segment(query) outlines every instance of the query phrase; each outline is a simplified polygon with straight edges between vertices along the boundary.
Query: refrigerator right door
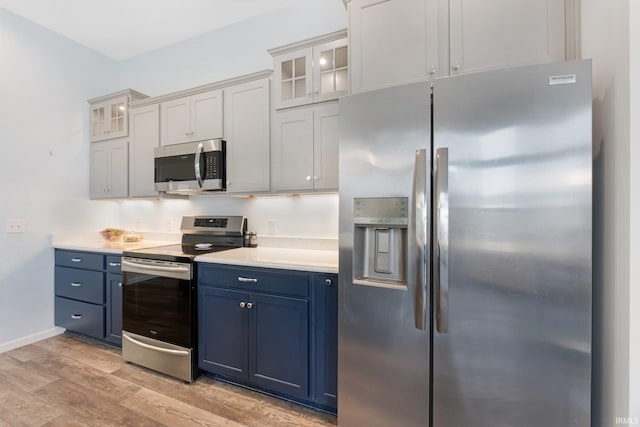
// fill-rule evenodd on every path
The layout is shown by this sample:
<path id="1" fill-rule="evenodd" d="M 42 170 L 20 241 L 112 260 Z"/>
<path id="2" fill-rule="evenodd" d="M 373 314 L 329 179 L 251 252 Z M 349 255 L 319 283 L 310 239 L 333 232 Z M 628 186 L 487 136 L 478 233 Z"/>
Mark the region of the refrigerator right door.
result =
<path id="1" fill-rule="evenodd" d="M 571 61 L 446 78 L 434 81 L 433 212 L 434 217 L 433 278 L 433 426 L 549 427 L 590 426 L 591 366 L 592 212 L 592 164 L 591 61 Z"/>

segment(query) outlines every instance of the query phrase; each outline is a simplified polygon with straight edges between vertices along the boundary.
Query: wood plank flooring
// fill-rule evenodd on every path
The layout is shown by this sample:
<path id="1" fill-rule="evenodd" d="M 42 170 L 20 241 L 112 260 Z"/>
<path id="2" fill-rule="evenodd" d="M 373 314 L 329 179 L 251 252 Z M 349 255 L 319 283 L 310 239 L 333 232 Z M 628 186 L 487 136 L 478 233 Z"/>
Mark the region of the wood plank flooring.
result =
<path id="1" fill-rule="evenodd" d="M 60 335 L 30 345 L 0 354 L 0 426 L 172 426 L 253 426 L 257 427 L 286 426 L 336 426 L 336 417 L 202 376 L 191 385 L 144 368 L 123 362 L 119 351 L 106 346 L 87 342 L 69 335 Z"/>

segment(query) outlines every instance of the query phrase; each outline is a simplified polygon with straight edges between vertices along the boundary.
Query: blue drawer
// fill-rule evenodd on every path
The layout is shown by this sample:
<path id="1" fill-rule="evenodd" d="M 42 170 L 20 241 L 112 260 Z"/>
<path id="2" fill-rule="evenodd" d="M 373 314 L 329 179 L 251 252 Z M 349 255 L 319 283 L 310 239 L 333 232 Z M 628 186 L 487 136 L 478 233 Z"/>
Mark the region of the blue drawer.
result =
<path id="1" fill-rule="evenodd" d="M 289 270 L 266 269 L 247 267 L 231 267 L 214 264 L 200 263 L 198 267 L 198 271 L 199 283 L 221 287 L 249 291 L 256 291 L 301 297 L 308 297 L 309 293 L 309 273 Z"/>
<path id="2" fill-rule="evenodd" d="M 105 311 L 104 306 L 95 305 L 90 303 L 81 302 L 60 297 L 55 297 L 55 325 L 80 333 L 100 339 L 104 339 L 104 325 Z"/>
<path id="3" fill-rule="evenodd" d="M 104 273 L 100 271 L 92 271 L 56 266 L 55 269 L 55 294 L 57 295 L 102 305 L 105 301 L 104 278 Z"/>
<path id="4" fill-rule="evenodd" d="M 121 259 L 122 257 L 118 255 L 110 255 L 106 257 L 106 269 L 108 272 L 115 273 L 121 273 Z"/>
<path id="5" fill-rule="evenodd" d="M 72 251 L 56 250 L 55 255 L 55 264 L 61 266 L 94 270 L 104 270 L 104 256 L 100 254 Z"/>

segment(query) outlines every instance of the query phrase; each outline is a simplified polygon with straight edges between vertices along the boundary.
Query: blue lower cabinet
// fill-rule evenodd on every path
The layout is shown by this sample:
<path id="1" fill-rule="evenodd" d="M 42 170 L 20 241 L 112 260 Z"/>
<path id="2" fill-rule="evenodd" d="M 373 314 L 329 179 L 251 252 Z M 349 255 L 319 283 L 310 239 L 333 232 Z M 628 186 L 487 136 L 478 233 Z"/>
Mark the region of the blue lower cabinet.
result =
<path id="1" fill-rule="evenodd" d="M 309 392 L 309 312 L 307 300 L 254 293 L 250 295 L 251 308 L 247 310 L 249 315 L 249 373 L 251 382 L 267 389 L 302 399 L 308 398 Z"/>
<path id="2" fill-rule="evenodd" d="M 81 334 L 117 345 L 121 345 L 122 318 L 122 275 L 120 267 L 121 257 L 117 255 L 55 249 L 55 325 L 65 328 L 69 331 Z"/>
<path id="3" fill-rule="evenodd" d="M 199 367 L 208 372 L 243 381 L 248 381 L 248 319 L 246 305 L 250 295 L 242 292 L 200 285 L 198 295 Z"/>
<path id="4" fill-rule="evenodd" d="M 95 338 L 104 339 L 104 324 L 105 310 L 104 306 L 60 297 L 55 297 L 55 325 Z"/>
<path id="5" fill-rule="evenodd" d="M 313 285 L 314 317 L 314 347 L 315 351 L 314 376 L 314 401 L 334 411 L 337 409 L 337 372 L 338 356 L 337 352 L 338 342 L 338 276 L 330 274 L 314 274 L 312 279 Z"/>
<path id="6" fill-rule="evenodd" d="M 122 298 L 123 274 L 107 273 L 106 290 L 107 288 L 106 321 L 106 332 L 105 336 L 106 340 L 112 343 L 122 345 Z"/>

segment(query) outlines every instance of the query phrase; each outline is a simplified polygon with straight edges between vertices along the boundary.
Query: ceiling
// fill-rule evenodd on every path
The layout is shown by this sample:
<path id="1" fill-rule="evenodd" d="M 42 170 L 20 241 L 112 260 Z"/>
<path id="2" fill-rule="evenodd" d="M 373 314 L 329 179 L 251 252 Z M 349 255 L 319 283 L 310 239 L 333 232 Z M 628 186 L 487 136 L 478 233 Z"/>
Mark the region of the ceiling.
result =
<path id="1" fill-rule="evenodd" d="M 303 0 L 45 0 L 0 0 L 0 7 L 49 29 L 115 60 L 119 61 L 199 35 Z"/>

